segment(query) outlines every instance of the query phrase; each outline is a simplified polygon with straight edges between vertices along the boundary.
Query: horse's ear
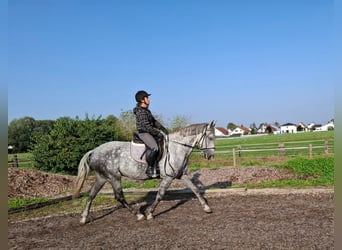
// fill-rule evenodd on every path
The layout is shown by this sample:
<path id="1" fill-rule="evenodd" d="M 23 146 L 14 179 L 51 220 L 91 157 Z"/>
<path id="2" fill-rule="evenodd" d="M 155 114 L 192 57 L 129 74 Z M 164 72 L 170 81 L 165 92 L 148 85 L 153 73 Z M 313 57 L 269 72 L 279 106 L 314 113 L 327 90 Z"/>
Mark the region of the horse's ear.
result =
<path id="1" fill-rule="evenodd" d="M 215 127 L 216 123 L 214 120 L 212 120 L 209 126 L 212 128 Z"/>

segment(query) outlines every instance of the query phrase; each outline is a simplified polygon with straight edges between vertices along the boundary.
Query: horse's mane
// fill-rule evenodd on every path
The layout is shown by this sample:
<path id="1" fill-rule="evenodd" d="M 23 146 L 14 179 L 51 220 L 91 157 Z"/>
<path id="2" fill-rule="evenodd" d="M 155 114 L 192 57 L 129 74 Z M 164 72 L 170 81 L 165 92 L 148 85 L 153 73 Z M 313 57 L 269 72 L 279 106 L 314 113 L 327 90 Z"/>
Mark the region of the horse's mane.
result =
<path id="1" fill-rule="evenodd" d="M 202 132 L 203 132 L 204 128 L 209 124 L 207 123 L 201 123 L 197 124 L 193 124 L 183 128 L 179 128 L 175 133 L 177 133 L 184 137 L 187 136 L 196 135 Z"/>

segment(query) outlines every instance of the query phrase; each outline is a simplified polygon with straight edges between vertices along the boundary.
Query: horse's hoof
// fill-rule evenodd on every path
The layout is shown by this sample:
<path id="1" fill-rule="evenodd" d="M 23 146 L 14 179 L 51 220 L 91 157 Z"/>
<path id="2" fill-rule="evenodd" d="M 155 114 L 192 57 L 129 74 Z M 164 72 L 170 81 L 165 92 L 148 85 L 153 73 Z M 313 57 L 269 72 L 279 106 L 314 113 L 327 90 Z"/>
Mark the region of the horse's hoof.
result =
<path id="1" fill-rule="evenodd" d="M 212 212 L 211 208 L 207 205 L 204 206 L 204 211 L 207 213 L 212 213 Z"/>
<path id="2" fill-rule="evenodd" d="M 147 220 L 149 220 L 154 219 L 153 215 L 151 214 L 153 213 L 151 213 L 147 215 Z"/>
<path id="3" fill-rule="evenodd" d="M 145 216 L 144 215 L 140 213 L 141 214 L 137 214 L 137 219 L 138 221 L 146 219 L 145 218 Z"/>
<path id="4" fill-rule="evenodd" d="M 86 223 L 86 217 L 82 217 L 80 221 L 80 225 L 85 225 Z"/>

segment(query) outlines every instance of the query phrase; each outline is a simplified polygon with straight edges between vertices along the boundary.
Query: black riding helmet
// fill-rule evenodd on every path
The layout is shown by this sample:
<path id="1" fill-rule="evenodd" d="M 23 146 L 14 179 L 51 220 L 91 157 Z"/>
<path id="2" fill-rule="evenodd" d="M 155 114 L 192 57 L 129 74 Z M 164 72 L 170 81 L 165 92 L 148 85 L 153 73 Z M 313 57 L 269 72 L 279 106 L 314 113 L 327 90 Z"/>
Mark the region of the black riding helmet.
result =
<path id="1" fill-rule="evenodd" d="M 147 97 L 151 95 L 152 94 L 149 94 L 145 91 L 143 90 L 138 91 L 135 95 L 135 98 L 137 102 L 141 102 L 141 100 L 145 97 Z"/>

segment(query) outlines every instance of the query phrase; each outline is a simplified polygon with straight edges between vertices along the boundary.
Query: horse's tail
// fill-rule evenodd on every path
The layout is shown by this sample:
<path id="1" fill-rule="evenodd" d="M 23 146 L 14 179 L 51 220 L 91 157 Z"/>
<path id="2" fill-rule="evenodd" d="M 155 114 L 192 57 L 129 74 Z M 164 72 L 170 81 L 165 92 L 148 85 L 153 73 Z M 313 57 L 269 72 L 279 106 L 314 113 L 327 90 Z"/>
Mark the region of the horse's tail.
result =
<path id="1" fill-rule="evenodd" d="M 79 197 L 80 192 L 84 183 L 88 176 L 90 169 L 88 161 L 89 159 L 90 154 L 94 151 L 92 150 L 90 150 L 84 155 L 80 161 L 78 168 L 78 175 L 76 181 L 76 187 L 74 191 L 73 198 L 75 198 Z"/>

